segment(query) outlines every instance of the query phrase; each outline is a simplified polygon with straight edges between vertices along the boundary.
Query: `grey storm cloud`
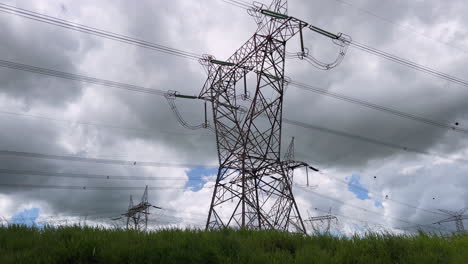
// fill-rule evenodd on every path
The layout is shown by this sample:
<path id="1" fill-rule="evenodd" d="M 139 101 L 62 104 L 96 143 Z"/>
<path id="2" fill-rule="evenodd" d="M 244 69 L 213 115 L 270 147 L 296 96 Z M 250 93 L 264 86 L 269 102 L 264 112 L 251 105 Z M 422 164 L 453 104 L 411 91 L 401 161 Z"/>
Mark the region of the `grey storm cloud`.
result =
<path id="1" fill-rule="evenodd" d="M 215 136 L 210 131 L 190 131 L 182 128 L 163 97 L 136 93 L 5 69 L 1 69 L 0 97 L 3 110 L 36 114 L 46 113 L 59 119 L 76 120 L 111 125 L 115 128 L 80 125 L 1 115 L 0 146 L 4 149 L 56 154 L 70 154 L 130 160 L 144 160 L 176 163 L 217 164 Z M 290 14 L 332 32 L 342 32 L 356 40 L 457 76 L 466 76 L 468 25 L 464 16 L 467 6 L 461 1 L 442 2 L 438 1 L 394 1 L 385 3 L 373 1 L 346 1 L 352 5 L 333 0 L 299 1 L 289 2 Z M 188 94 L 198 94 L 206 78 L 203 68 L 196 62 L 32 21 L 6 14 L 0 14 L 2 39 L 0 45 L 1 59 L 163 90 L 175 90 Z M 200 54 L 207 53 L 224 60 L 255 31 L 255 22 L 242 10 L 215 0 L 193 1 L 162 1 L 126 1 L 61 1 L 9 2 L 22 7 L 118 33 Z M 435 210 L 437 206 L 452 209 L 463 207 L 468 197 L 466 177 L 467 167 L 460 163 L 435 163 L 436 158 L 403 151 L 328 133 L 283 124 L 283 143 L 287 144 L 291 136 L 296 136 L 296 157 L 343 177 L 356 173 L 362 174 L 362 184 L 372 192 L 393 197 Z M 305 62 L 295 59 L 288 60 L 286 74 L 297 81 L 449 124 L 459 122 L 464 127 L 468 122 L 467 89 L 350 48 L 342 64 L 331 71 L 320 71 Z M 291 85 L 286 91 L 284 117 L 322 127 L 448 156 L 464 155 L 467 149 L 466 134 L 456 132 L 401 118 L 295 88 Z M 48 205 L 50 213 L 67 215 L 84 214 L 90 211 L 120 212 L 126 208 L 131 193 L 139 198 L 141 192 L 117 192 L 38 190 L 0 188 L 0 192 L 20 205 L 40 201 Z M 185 169 L 154 169 L 47 160 L 0 157 L 0 166 L 4 168 L 117 175 L 160 176 L 185 176 Z M 208 188 L 199 192 L 155 191 L 150 193 L 152 200 L 200 213 L 208 209 L 205 203 L 212 192 Z M 128 182 L 104 182 L 36 177 L 8 177 L 1 175 L 2 182 L 58 185 L 129 186 Z M 305 32 L 305 43 L 313 56 L 325 61 L 333 59 L 339 50 L 332 42 L 311 32 Z M 301 211 L 332 207 L 339 213 L 371 220 L 373 217 L 313 196 L 299 189 L 297 195 L 306 204 Z M 378 211 L 420 223 L 430 222 L 439 216 L 387 203 Z M 203 103 L 176 99 L 176 104 L 186 121 L 196 124 L 203 122 Z M 345 186 L 324 183 L 325 177 L 316 177 L 319 191 L 364 204 L 373 204 L 373 200 L 359 201 Z M 185 182 L 161 181 L 132 182 L 130 186 L 184 186 Z M 288 52 L 298 52 L 299 39 L 292 39 L 288 48 Z M 381 218 L 381 222 L 397 226 L 405 225 Z M 382 181 L 377 185 L 370 179 L 376 173 Z M 391 23 L 361 11 L 370 10 Z M 409 173 L 402 173 L 403 169 L 422 165 Z"/>

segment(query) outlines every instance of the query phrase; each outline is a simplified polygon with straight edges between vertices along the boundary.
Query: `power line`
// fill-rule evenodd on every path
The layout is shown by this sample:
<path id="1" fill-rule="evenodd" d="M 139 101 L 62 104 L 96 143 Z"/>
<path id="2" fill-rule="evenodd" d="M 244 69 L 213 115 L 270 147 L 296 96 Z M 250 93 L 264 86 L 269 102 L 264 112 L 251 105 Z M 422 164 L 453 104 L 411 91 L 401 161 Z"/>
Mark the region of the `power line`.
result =
<path id="1" fill-rule="evenodd" d="M 165 131 L 140 128 L 133 128 L 113 125 L 100 123 L 96 123 L 84 121 L 78 121 L 63 119 L 54 118 L 46 116 L 40 115 L 35 115 L 6 111 L 0 110 L 0 114 L 18 117 L 23 117 L 30 118 L 39 119 L 47 121 L 67 123 L 73 125 L 77 124 L 80 125 L 99 127 L 122 130 L 132 131 L 150 135 L 152 135 L 155 133 L 160 133 L 172 135 L 178 135 L 203 136 L 207 136 L 211 137 L 213 135 L 187 133 L 171 131 Z"/>
<path id="2" fill-rule="evenodd" d="M 78 179 L 89 179 L 112 180 L 167 180 L 194 181 L 201 181 L 201 176 L 200 179 L 183 178 L 165 177 L 139 176 L 115 176 L 100 174 L 92 174 L 70 173 L 64 173 L 50 172 L 27 170 L 22 170 L 0 169 L 0 174 L 28 175 L 42 176 L 49 177 L 71 178 Z M 443 215 L 440 213 L 434 212 L 429 210 L 405 203 L 401 202 L 388 198 L 386 199 L 405 206 L 435 214 Z M 327 175 L 323 173 L 322 174 L 336 180 L 341 183 L 343 183 L 346 185 L 352 186 L 361 190 L 368 191 L 368 190 L 355 184 L 349 183 L 331 175 Z"/>
<path id="3" fill-rule="evenodd" d="M 201 59 L 202 57 L 197 54 L 180 50 L 157 44 L 141 40 L 103 30 L 56 18 L 31 11 L 4 4 L 0 4 L 0 11 L 30 19 L 86 33 L 139 46 L 141 47 L 153 49 L 173 55 L 194 59 Z M 414 69 L 419 70 L 446 80 L 468 87 L 468 82 L 464 80 L 427 67 L 385 52 L 376 49 L 361 43 L 354 41 L 349 41 L 349 44 L 357 48 L 375 55 L 381 57 L 388 59 Z M 329 36 L 334 36 L 339 37 L 334 34 L 326 34 Z M 237 5 L 242 5 L 241 2 L 237 1 Z"/>
<path id="4" fill-rule="evenodd" d="M 382 141 L 353 134 L 328 128 L 318 126 L 286 118 L 284 118 L 283 121 L 284 123 L 318 131 L 329 134 L 346 137 L 352 139 L 366 142 L 402 151 L 409 152 L 431 156 L 453 161 L 467 161 L 462 159 L 454 159 L 447 157 L 438 154 L 412 148 Z M 124 165 L 137 165 L 130 161 L 121 161 L 103 160 L 103 162 L 97 162 L 100 163 L 106 163 Z M 150 166 L 143 163 L 145 167 L 146 166 Z M 143 165 L 137 163 L 141 166 Z"/>
<path id="5" fill-rule="evenodd" d="M 403 58 L 371 47 L 362 43 L 352 40 L 348 39 L 342 34 L 335 34 L 322 29 L 312 25 L 308 25 L 308 28 L 313 31 L 334 40 L 340 40 L 345 44 L 349 45 L 366 52 L 374 55 L 394 62 L 413 69 L 426 73 L 445 80 L 467 87 L 468 87 L 468 81 L 428 67 Z"/>
<path id="6" fill-rule="evenodd" d="M 436 121 L 415 115 L 407 113 L 394 109 L 376 104 L 355 98 L 344 95 L 337 93 L 331 92 L 321 88 L 309 85 L 294 81 L 290 81 L 290 85 L 300 89 L 309 91 L 337 99 L 338 100 L 344 101 L 371 109 L 387 113 L 411 120 L 420 122 L 434 126 L 460 132 L 468 135 L 468 129 L 463 128 L 459 127 L 457 123 L 452 125 Z"/>
<path id="7" fill-rule="evenodd" d="M 364 223 L 371 223 L 371 224 L 385 228 L 394 229 L 398 229 L 387 225 L 383 225 L 383 224 L 367 220 L 360 219 L 352 217 L 346 216 L 345 215 L 334 212 L 333 211 L 333 215 L 338 216 L 343 218 L 352 220 Z M 313 208 L 317 211 L 324 213 L 330 213 L 326 211 L 318 208 Z"/>
<path id="8" fill-rule="evenodd" d="M 428 67 L 414 62 L 392 54 L 385 52 L 361 43 L 352 40 L 349 44 L 354 47 L 363 51 L 374 55 L 394 62 L 399 64 L 434 76 L 457 84 L 463 86 L 468 87 L 468 81 L 445 73 Z"/>
<path id="9" fill-rule="evenodd" d="M 379 197 L 383 201 L 387 201 L 410 208 L 422 211 L 427 213 L 439 215 L 443 215 L 442 213 L 424 208 L 408 203 L 397 200 L 392 198 L 388 196 L 383 196 L 374 192 L 371 192 L 367 189 L 361 186 L 344 180 L 340 178 L 323 172 L 323 169 L 317 172 L 322 175 L 338 182 L 347 186 L 351 186 L 364 192 L 365 192 L 369 193 L 373 195 L 373 197 Z M 302 156 L 307 156 L 303 154 Z"/>
<path id="10" fill-rule="evenodd" d="M 374 139 L 368 138 L 361 136 L 345 132 L 322 127 L 313 125 L 298 121 L 289 119 L 284 119 L 284 123 L 293 125 L 309 129 L 317 130 L 324 133 L 336 135 L 370 143 L 408 152 L 413 152 L 419 154 L 428 155 L 453 161 L 461 161 L 465 162 L 467 160 L 461 159 L 454 159 L 437 154 L 411 148 Z M 28 117 L 41 119 L 51 121 L 64 122 L 74 124 L 86 125 L 119 129 L 131 130 L 151 133 L 153 130 L 146 129 L 142 129 L 122 127 L 113 125 L 93 123 L 81 121 L 73 121 L 61 119 L 52 118 L 43 116 L 22 114 L 23 113 L 17 113 L 2 111 L 0 111 L 0 114 L 4 114 L 8 115 Z M 178 132 L 163 132 L 161 133 L 182 134 Z M 188 135 L 193 135 L 195 134 L 182 133 Z M 199 135 L 202 136 L 212 136 L 210 135 Z M 455 130 L 459 130 L 456 127 Z"/>
<path id="11" fill-rule="evenodd" d="M 334 198 L 315 192 L 308 188 L 303 186 L 298 186 L 302 189 L 314 195 L 325 199 L 330 200 L 336 203 L 342 204 L 346 206 L 354 208 L 365 212 L 370 213 L 381 216 L 394 219 L 394 220 L 413 225 L 417 225 L 424 226 L 428 227 L 432 229 L 438 229 L 430 225 L 423 225 L 412 222 L 395 217 L 381 214 L 381 213 L 370 210 L 367 209 L 359 206 L 342 201 L 338 199 Z"/>
<path id="12" fill-rule="evenodd" d="M 89 83 L 122 89 L 138 92 L 152 94 L 162 96 L 167 95 L 166 91 L 151 89 L 140 86 L 133 85 L 86 76 L 53 70 L 4 60 L 0 60 L 0 67 L 2 67 L 30 72 L 45 75 L 77 81 Z M 314 92 L 359 105 L 376 110 L 389 113 L 395 115 L 439 127 L 449 129 L 463 133 L 468 134 L 468 130 L 460 127 L 428 119 L 404 112 L 379 105 L 354 98 L 331 92 L 309 85 L 294 81 L 291 81 L 291 85 L 298 88 Z M 90 125 L 89 123 L 81 122 L 75 122 L 81 124 Z M 103 126 L 118 128 L 114 126 L 105 125 Z M 5 113 L 7 114 L 14 115 L 13 113 Z M 46 118 L 51 120 L 53 118 Z"/>
<path id="13" fill-rule="evenodd" d="M 197 179 L 193 179 L 194 177 L 183 178 L 181 177 L 167 177 L 145 176 L 120 176 L 104 174 L 94 174 L 72 173 L 65 173 L 51 172 L 31 170 L 20 170 L 4 169 L 0 169 L 0 174 L 21 175 L 35 176 L 52 177 L 64 178 L 81 179 L 91 179 L 111 181 L 114 180 L 138 181 L 147 180 L 159 180 L 182 181 L 198 181 L 202 180 L 201 177 L 196 177 Z"/>
<path id="14" fill-rule="evenodd" d="M 108 191 L 123 191 L 144 190 L 146 187 L 119 187 L 97 186 L 76 186 L 66 185 L 68 186 L 62 185 L 47 185 L 25 184 L 18 184 L 0 183 L 0 187 L 10 188 L 29 189 L 45 189 L 68 190 L 85 190 Z M 157 187 L 148 187 L 148 189 L 153 190 L 162 190 L 160 191 L 169 190 L 182 190 L 187 189 L 184 187 L 159 186 Z"/>
<path id="15" fill-rule="evenodd" d="M 343 184 L 347 186 L 351 186 L 364 192 L 367 192 L 371 194 L 375 197 L 379 197 L 383 200 L 391 202 L 414 209 L 426 212 L 427 213 L 435 214 L 439 215 L 443 215 L 443 214 L 436 211 L 431 210 L 427 209 L 411 204 L 400 201 L 399 201 L 388 196 L 384 196 L 374 193 L 376 192 L 371 192 L 367 189 L 356 184 L 351 183 L 341 179 L 341 178 L 325 173 L 321 170 L 322 171 L 318 171 L 318 173 L 331 179 Z"/>
<path id="16" fill-rule="evenodd" d="M 91 77 L 52 70 L 9 61 L 0 60 L 0 67 L 4 67 L 13 69 L 26 71 L 39 74 L 79 81 L 132 91 L 136 92 L 152 94 L 160 96 L 164 96 L 168 93 L 166 91 L 151 89 L 139 86 L 122 83 Z M 292 81 L 291 85 L 298 88 L 314 92 L 359 105 L 376 110 L 389 113 L 412 120 L 421 122 L 442 128 L 446 128 L 463 133 L 468 134 L 468 130 L 460 127 L 435 121 L 397 110 L 389 108 L 368 102 L 354 98 L 331 92 L 309 85 L 294 81 Z M 35 118 L 47 119 L 55 121 L 60 121 L 56 119 L 36 116 Z M 101 125 L 106 127 L 123 129 L 121 127 L 107 125 Z M 0 113 L 12 115 L 22 115 L 15 113 L 10 113 L 2 111 Z M 77 123 L 87 125 L 96 125 L 86 122 L 74 122 Z"/>
<path id="17" fill-rule="evenodd" d="M 420 121 L 425 123 L 466 133 L 468 133 L 467 129 L 454 127 L 453 125 L 443 123 L 420 117 L 389 108 L 380 106 L 375 104 L 333 93 L 323 93 L 324 91 L 315 87 L 307 86 L 297 82 L 292 82 L 294 86 L 312 91 L 319 92 L 323 94 L 329 95 L 338 99 L 362 105 L 376 110 L 383 111 L 414 120 Z M 110 35 L 120 37 L 113 40 L 129 39 L 133 38 L 126 36 L 90 27 L 64 20 L 41 14 L 31 11 L 4 4 L 0 4 L 0 11 L 6 12 L 22 16 L 28 18 L 35 18 L 39 17 L 46 21 L 38 20 L 42 22 L 49 21 L 55 21 L 53 25 L 68 25 L 66 28 L 85 32 L 81 30 L 91 30 L 90 32 L 96 31 Z M 378 50 L 352 40 L 350 44 L 360 49 L 405 65 L 446 79 L 450 81 L 454 81 L 459 84 L 467 86 L 468 82 L 421 65 L 418 65 L 410 61 Z M 141 40 L 133 39 L 136 43 L 144 43 L 153 46 L 176 51 L 186 54 L 190 54 L 198 58 L 202 57 L 196 54 Z M 251 6 L 240 1 L 229 0 L 229 2 L 238 6 L 250 7 Z M 21 64 L 23 70 L 27 70 L 23 67 L 28 65 Z M 150 92 L 154 92 L 154 90 L 149 88 Z M 162 96 L 165 92 L 160 91 Z M 141 87 L 137 87 L 133 86 L 133 88 L 143 88 Z M 39 68 L 43 71 L 47 69 Z M 344 1 L 336 0 L 345 3 Z"/>
<path id="18" fill-rule="evenodd" d="M 202 57 L 194 53 L 188 52 L 162 45 L 154 43 L 119 34 L 96 28 L 65 20 L 28 10 L 24 9 L 1 3 L 0 4 L 0 12 L 16 15 L 25 18 L 44 23 L 89 34 L 96 36 L 129 44 L 161 52 L 172 55 L 178 56 L 183 58 L 196 60 Z"/>
<path id="19" fill-rule="evenodd" d="M 444 159 L 447 160 L 459 162 L 461 161 L 465 162 L 468 160 L 459 158 L 455 159 L 438 154 L 426 151 L 400 145 L 392 143 L 382 141 L 375 139 L 349 133 L 319 126 L 306 123 L 299 121 L 286 118 L 283 118 L 283 122 L 287 124 L 293 125 L 304 128 L 319 131 L 323 133 L 350 138 L 351 139 L 365 142 L 394 149 L 401 151 L 407 152 L 411 152 Z"/>
<path id="20" fill-rule="evenodd" d="M 345 181 L 339 178 L 332 175 L 323 173 L 324 172 L 318 172 L 321 174 L 334 180 L 347 186 L 351 186 L 362 191 L 368 192 L 374 196 L 381 198 L 383 200 L 387 200 L 392 202 L 398 204 L 414 209 L 433 214 L 442 215 L 442 213 L 441 213 L 427 209 L 407 203 L 399 201 L 389 197 L 384 197 L 381 195 L 374 193 L 369 192 L 369 190 L 356 184 L 354 184 L 350 182 Z"/>
<path id="21" fill-rule="evenodd" d="M 31 158 L 50 159 L 55 160 L 66 161 L 81 162 L 96 163 L 114 165 L 131 166 L 154 167 L 160 167 L 183 168 L 217 168 L 217 166 L 211 165 L 184 164 L 175 164 L 159 162 L 141 161 L 116 160 L 112 159 L 107 159 L 89 158 L 74 156 L 54 155 L 48 154 L 27 152 L 23 152 L 4 150 L 0 150 L 0 155 L 20 157 Z"/>
<path id="22" fill-rule="evenodd" d="M 38 224 L 49 223 L 68 222 L 72 223 L 81 222 L 85 220 L 79 218 L 86 218 L 86 221 L 92 221 L 109 220 L 109 215 L 120 215 L 120 213 L 114 211 L 110 212 L 111 211 L 102 213 L 94 214 L 87 214 L 87 213 L 80 215 L 61 216 L 55 215 L 41 215 L 37 217 L 21 217 L 18 219 L 13 219 L 10 217 L 0 216 L 0 224 L 2 223 L 2 219 L 6 220 L 7 223 L 13 220 L 20 220 L 12 222 L 29 221 L 34 222 Z M 177 220 L 184 221 L 187 219 L 195 221 L 199 221 L 202 219 L 198 219 L 190 217 L 178 217 L 173 215 L 157 213 L 153 215 L 160 217 L 165 217 L 172 218 Z M 176 212 L 183 213 L 182 211 L 174 211 Z M 185 222 L 190 223 L 196 223 L 194 222 Z M 8 217 L 11 220 L 7 220 Z"/>
<path id="23" fill-rule="evenodd" d="M 375 222 L 369 220 L 365 220 L 352 217 L 334 212 L 333 215 L 339 216 L 346 219 L 354 220 L 360 222 L 366 223 L 370 223 L 374 225 L 379 226 L 383 228 L 397 229 L 402 230 L 409 231 L 413 231 L 408 228 L 410 227 L 394 227 Z M 315 208 L 315 210 L 325 213 L 329 213 L 327 211 L 319 209 L 320 208 Z M 418 224 L 417 226 L 419 226 Z"/>
<path id="24" fill-rule="evenodd" d="M 406 152 L 411 152 L 444 159 L 456 162 L 462 161 L 466 163 L 466 159 L 453 159 L 442 155 L 395 144 L 361 136 L 341 131 L 331 129 L 310 124 L 295 120 L 284 118 L 283 121 L 284 123 L 308 129 L 319 131 L 323 133 L 350 138 L 351 139 L 365 142 L 398 150 Z M 127 161 L 121 160 L 97 159 L 78 157 L 68 156 L 52 155 L 33 153 L 9 151 L 3 150 L 5 151 L 0 151 L 0 155 L 20 156 L 27 157 L 43 158 L 64 160 L 88 162 L 101 163 L 106 164 L 142 166 L 150 166 L 161 167 L 166 166 L 171 167 L 175 166 L 177 167 L 186 166 L 182 164 L 179 165 L 163 163 Z M 204 167 L 204 165 L 185 164 L 189 167 Z M 214 168 L 214 165 L 209 165 L 208 168 Z"/>
<path id="25" fill-rule="evenodd" d="M 247 10 L 251 7 L 250 6 L 246 4 L 239 1 L 231 0 L 220 0 L 226 3 L 243 9 Z"/>
<path id="26" fill-rule="evenodd" d="M 112 81 L 76 74 L 64 72 L 23 64 L 5 60 L 0 60 L 0 67 L 8 68 L 18 70 L 25 71 L 33 73 L 45 75 L 76 81 L 94 84 L 115 88 L 127 90 L 137 92 L 162 96 L 166 95 L 166 91 L 146 88 L 145 87 L 128 84 Z"/>
<path id="27" fill-rule="evenodd" d="M 394 21 L 394 20 L 383 17 L 372 11 L 355 5 L 349 2 L 341 0 L 334 0 L 336 1 L 348 6 L 349 6 L 357 10 L 362 13 L 366 14 L 390 24 L 397 26 L 409 32 L 418 34 L 423 37 L 455 49 L 462 52 L 467 53 L 468 53 L 467 51 L 456 46 L 451 44 L 451 43 L 443 41 L 439 39 L 433 38 L 427 34 L 421 32 L 417 30 L 412 26 L 404 25 L 400 23 Z"/>
<path id="28" fill-rule="evenodd" d="M 3 61 L 3 66 L 9 68 L 17 69 L 49 75 L 55 76 L 57 77 L 88 82 L 104 85 L 112 87 L 118 86 L 118 88 L 122 88 L 122 85 L 125 89 L 134 90 L 140 92 L 144 92 L 151 93 L 164 96 L 165 92 L 152 89 L 119 83 L 102 80 L 90 77 L 83 76 L 77 75 L 45 69 L 7 61 Z M 375 140 L 349 134 L 343 134 L 342 132 L 338 132 L 342 136 L 354 137 L 356 139 L 363 140 L 369 142 L 378 144 L 407 151 L 411 151 L 416 152 L 422 154 L 428 154 L 427 152 L 423 152 L 396 145 L 383 142 L 379 142 Z M 321 128 L 322 131 L 328 130 L 328 132 L 336 132 L 338 131 L 330 131 L 329 129 L 325 129 Z M 296 122 L 292 122 L 296 125 L 299 124 Z M 303 127 L 303 123 L 298 125 Z M 436 156 L 441 157 L 440 154 Z M 309 124 L 308 128 L 311 128 Z"/>

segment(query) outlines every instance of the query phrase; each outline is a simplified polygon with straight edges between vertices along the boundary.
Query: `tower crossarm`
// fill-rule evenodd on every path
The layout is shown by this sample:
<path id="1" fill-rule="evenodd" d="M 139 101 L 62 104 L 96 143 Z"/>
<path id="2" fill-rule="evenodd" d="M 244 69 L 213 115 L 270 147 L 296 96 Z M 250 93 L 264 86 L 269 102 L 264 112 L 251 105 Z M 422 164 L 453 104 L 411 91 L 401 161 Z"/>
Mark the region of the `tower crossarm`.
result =
<path id="1" fill-rule="evenodd" d="M 435 222 L 434 224 L 439 224 L 443 223 L 456 221 L 456 217 L 455 216 L 451 216 L 453 217 L 450 217 L 446 219 Z"/>
<path id="2" fill-rule="evenodd" d="M 310 217 L 310 218 L 305 221 L 307 221 L 311 222 L 318 221 L 331 220 L 338 219 L 335 216 L 331 215 L 326 215 L 324 216 Z"/>
<path id="3" fill-rule="evenodd" d="M 468 210 L 468 206 L 465 207 L 458 211 L 459 216 L 460 215 L 462 215 Z"/>
<path id="4" fill-rule="evenodd" d="M 285 43 L 302 29 L 307 26 L 307 23 L 293 17 L 289 17 L 286 19 L 273 19 L 262 27 L 267 28 L 276 28 L 267 35 L 262 35 L 258 33 L 255 34 L 225 61 L 216 60 L 213 56 L 206 55 L 201 59 L 201 63 L 207 68 L 209 77 L 199 96 L 203 98 L 208 98 L 212 96 L 208 89 L 221 84 L 218 82 L 224 82 L 228 80 L 233 83 L 239 82 L 248 73 L 252 71 L 257 72 L 256 68 L 261 64 L 261 60 L 255 55 L 272 39 Z"/>
<path id="5" fill-rule="evenodd" d="M 462 216 L 453 216 L 446 219 L 435 222 L 434 224 L 438 224 L 457 221 L 463 220 L 467 220 L 468 219 L 468 215 L 464 215 Z"/>
<path id="6" fill-rule="evenodd" d="M 438 209 L 439 211 L 452 216 L 456 216 L 459 215 L 457 212 L 453 211 L 451 211 L 443 209 Z"/>

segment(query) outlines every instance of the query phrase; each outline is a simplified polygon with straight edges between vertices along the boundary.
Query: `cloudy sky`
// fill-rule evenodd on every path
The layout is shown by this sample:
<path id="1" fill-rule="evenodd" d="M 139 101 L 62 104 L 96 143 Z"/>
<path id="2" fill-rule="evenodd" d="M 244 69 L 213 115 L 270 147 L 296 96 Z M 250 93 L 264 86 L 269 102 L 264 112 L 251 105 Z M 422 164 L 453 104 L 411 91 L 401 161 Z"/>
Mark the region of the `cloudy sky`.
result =
<path id="1" fill-rule="evenodd" d="M 296 158 L 311 163 L 323 172 L 308 175 L 313 188 L 293 187 L 302 215 L 318 216 L 331 209 L 338 217 L 342 230 L 359 230 L 379 224 L 389 228 L 399 228 L 432 223 L 445 217 L 436 213 L 438 209 L 458 210 L 466 206 L 468 198 L 467 134 L 380 112 L 290 86 L 285 96 L 283 117 L 331 130 L 343 132 L 433 154 L 422 155 L 327 132 L 284 124 L 282 144 L 287 145 L 293 135 L 296 139 Z M 163 97 L 116 89 L 0 68 L 0 150 L 4 150 L 132 161 L 153 161 L 176 164 L 217 165 L 215 136 L 208 130 L 189 131 L 180 125 Z M 139 198 L 144 190 L 108 191 L 44 189 L 5 186 L 13 184 L 110 187 L 160 187 L 150 191 L 150 202 L 166 209 L 153 216 L 157 224 L 204 225 L 216 170 L 199 168 L 164 168 L 63 161 L 0 155 L 0 169 L 124 176 L 152 176 L 160 179 L 148 181 L 77 179 L 0 173 L 0 217 L 12 221 L 25 214 L 29 218 L 55 216 L 59 219 L 81 216 L 110 218 L 126 210 L 129 195 Z M 468 41 L 468 5 L 462 0 L 393 1 L 349 0 L 290 0 L 288 14 L 333 32 L 344 32 L 354 40 L 461 78 L 467 75 Z M 206 79 L 206 73 L 197 62 L 30 20 L 1 12 L 0 17 L 1 26 L 0 59 L 161 90 L 175 90 L 189 94 L 198 94 Z M 130 1 L 2 0 L 4 3 L 94 27 L 199 54 L 210 54 L 225 60 L 256 31 L 256 23 L 244 10 L 217 0 Z M 443 123 L 468 127 L 468 88 L 399 65 L 351 47 L 341 65 L 329 71 L 319 70 L 304 61 L 292 59 L 286 61 L 286 75 L 299 82 Z M 313 56 L 324 61 L 332 61 L 339 49 L 332 42 L 310 31 L 305 31 L 305 44 Z M 176 104 L 186 120 L 195 125 L 203 121 L 203 103 L 177 100 Z M 293 38 L 288 45 L 288 52 L 298 52 L 299 38 Z M 305 184 L 305 171 L 297 171 L 295 182 Z M 441 226 L 447 230 L 454 230 L 454 223 Z"/>

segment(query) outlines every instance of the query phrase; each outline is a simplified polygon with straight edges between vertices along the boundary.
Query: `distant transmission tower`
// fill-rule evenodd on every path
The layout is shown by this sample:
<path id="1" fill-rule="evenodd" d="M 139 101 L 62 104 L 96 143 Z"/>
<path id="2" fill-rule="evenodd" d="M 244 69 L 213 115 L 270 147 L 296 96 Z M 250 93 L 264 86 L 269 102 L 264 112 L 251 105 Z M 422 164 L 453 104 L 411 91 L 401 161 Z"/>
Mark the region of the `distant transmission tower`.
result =
<path id="1" fill-rule="evenodd" d="M 147 229 L 148 217 L 150 213 L 149 210 L 152 207 L 158 209 L 163 209 L 160 207 L 154 206 L 148 202 L 148 186 L 146 186 L 144 193 L 139 204 L 134 205 L 132 195 L 130 195 L 129 207 L 126 213 L 122 214 L 123 217 L 126 217 L 126 229 L 133 229 L 139 231 L 146 231 Z M 114 220 L 118 220 L 123 218 L 121 217 L 117 218 L 112 219 Z"/>
<path id="2" fill-rule="evenodd" d="M 456 226 L 457 233 L 461 233 L 465 232 L 463 221 L 464 220 L 468 219 L 468 215 L 464 215 L 464 213 L 468 210 L 468 206 L 458 211 L 452 211 L 441 209 L 438 210 L 450 216 L 449 218 L 439 221 L 433 224 L 439 224 L 449 222 L 455 222 Z"/>
<path id="3" fill-rule="evenodd" d="M 312 217 L 308 216 L 310 217 L 305 221 L 310 222 L 310 223 L 314 231 L 316 232 L 320 231 L 315 227 L 314 223 L 320 221 L 322 224 L 325 220 L 326 221 L 325 234 L 330 234 L 330 231 L 331 221 L 334 220 L 338 221 L 337 217 L 331 214 L 331 207 L 327 215 Z"/>

